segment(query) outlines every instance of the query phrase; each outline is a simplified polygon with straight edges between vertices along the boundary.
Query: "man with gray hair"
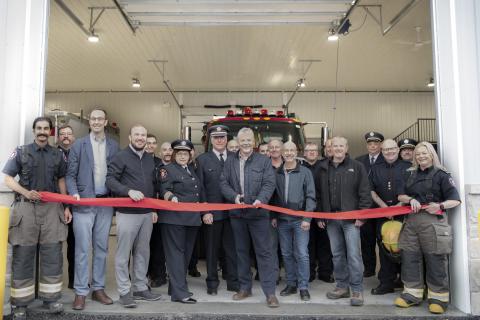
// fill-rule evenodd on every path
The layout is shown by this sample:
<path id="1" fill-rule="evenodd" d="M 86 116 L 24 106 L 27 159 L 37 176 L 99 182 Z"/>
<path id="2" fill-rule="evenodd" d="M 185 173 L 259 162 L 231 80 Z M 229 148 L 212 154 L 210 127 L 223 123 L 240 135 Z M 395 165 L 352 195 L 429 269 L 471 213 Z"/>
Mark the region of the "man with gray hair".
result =
<path id="1" fill-rule="evenodd" d="M 343 137 L 333 137 L 332 142 L 332 158 L 321 163 L 315 177 L 317 204 L 318 212 L 331 212 L 333 216 L 339 212 L 371 208 L 371 199 L 370 188 L 367 173 L 361 162 L 352 159 L 347 155 L 348 147 L 348 140 Z M 327 222 L 319 220 L 317 225 L 321 228 L 327 227 L 333 257 L 334 275 L 336 282 L 336 289 L 327 293 L 327 298 L 332 299 L 347 298 L 351 297 L 350 302 L 352 306 L 363 306 L 363 265 L 360 240 L 360 228 L 363 223 L 362 220 L 332 220 Z M 350 288 L 353 293 L 350 297 Z"/>
<path id="2" fill-rule="evenodd" d="M 256 208 L 251 209 L 230 210 L 231 223 L 236 246 L 237 256 L 239 287 L 239 291 L 233 296 L 233 300 L 242 300 L 252 295 L 252 276 L 250 268 L 250 235 L 254 246 L 262 289 L 267 299 L 267 306 L 272 307 L 279 307 L 279 302 L 275 295 L 275 272 L 272 259 L 269 214 L 267 210 Z M 243 128 L 238 131 L 239 152 L 227 158 L 220 179 L 221 191 L 226 200 L 231 203 L 241 203 L 257 205 L 264 203 L 268 203 L 275 189 L 275 174 L 270 159 L 263 155 L 253 152 L 254 142 L 254 134 L 250 128 Z"/>
<path id="3" fill-rule="evenodd" d="M 297 286 L 300 291 L 300 300 L 305 301 L 310 300 L 310 295 L 308 291 L 309 273 L 309 256 L 308 251 L 309 233 L 311 218 L 305 217 L 299 217 L 282 214 L 274 214 L 275 218 L 271 220 L 277 225 L 280 243 L 286 274 L 287 286 L 281 291 L 280 296 L 287 296 L 297 293 Z M 284 162 L 276 171 L 276 191 L 274 195 L 272 203 L 278 206 L 288 208 L 293 210 L 310 211 L 314 211 L 316 207 L 315 192 L 315 188 L 313 176 L 309 169 L 301 165 L 297 160 L 297 146 L 292 141 L 288 141 L 282 145 L 282 155 Z"/>

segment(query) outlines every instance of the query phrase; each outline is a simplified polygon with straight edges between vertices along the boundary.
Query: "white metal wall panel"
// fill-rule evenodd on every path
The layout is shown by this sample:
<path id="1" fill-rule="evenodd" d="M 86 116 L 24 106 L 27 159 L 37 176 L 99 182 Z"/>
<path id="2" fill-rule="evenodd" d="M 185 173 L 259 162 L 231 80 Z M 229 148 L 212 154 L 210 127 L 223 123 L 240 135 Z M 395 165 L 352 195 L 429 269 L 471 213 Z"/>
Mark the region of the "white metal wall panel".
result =
<path id="1" fill-rule="evenodd" d="M 333 130 L 333 134 L 346 136 L 350 142 L 350 153 L 355 156 L 365 152 L 363 137 L 366 132 L 372 130 L 380 131 L 387 137 L 393 137 L 415 122 L 417 118 L 428 117 L 435 117 L 433 93 L 337 93 L 336 102 L 336 109 L 333 109 L 335 93 L 300 93 L 291 101 L 290 112 L 296 112 L 298 118 L 304 121 L 326 121 Z M 46 109 L 59 108 L 78 113 L 82 108 L 87 112 L 95 105 L 101 105 L 110 113 L 109 118 L 118 123 L 121 129 L 121 144 L 128 144 L 128 128 L 133 124 L 142 123 L 162 141 L 176 139 L 180 133 L 180 118 L 178 109 L 167 93 L 50 93 L 46 95 Z M 270 93 L 252 92 L 247 93 L 181 93 L 184 106 L 184 113 L 190 120 L 203 120 L 214 114 L 220 115 L 225 114 L 227 109 L 210 109 L 200 108 L 207 104 L 214 105 L 252 105 L 261 104 L 271 109 L 278 109 L 284 101 L 284 94 L 280 92 Z M 320 126 L 310 124 L 306 129 L 307 138 L 316 139 L 320 138 Z M 194 125 L 198 129 L 202 125 Z M 198 135 L 199 129 L 193 133 Z M 194 137 L 195 142 L 200 137 Z"/>

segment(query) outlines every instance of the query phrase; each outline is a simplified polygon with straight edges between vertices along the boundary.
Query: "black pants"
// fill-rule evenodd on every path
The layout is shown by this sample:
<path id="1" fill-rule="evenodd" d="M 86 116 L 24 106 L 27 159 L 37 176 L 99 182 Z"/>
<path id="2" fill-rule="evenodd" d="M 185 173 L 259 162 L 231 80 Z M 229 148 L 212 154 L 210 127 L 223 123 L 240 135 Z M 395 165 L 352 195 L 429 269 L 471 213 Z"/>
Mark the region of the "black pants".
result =
<path id="1" fill-rule="evenodd" d="M 376 268 L 376 223 L 376 219 L 367 219 L 365 223 L 361 226 L 361 241 L 362 257 L 364 265 L 364 272 L 366 273 L 375 274 Z"/>
<path id="2" fill-rule="evenodd" d="M 251 292 L 252 286 L 252 276 L 250 268 L 250 235 L 254 247 L 258 265 L 258 269 L 262 290 L 266 296 L 275 294 L 276 280 L 275 268 L 273 265 L 273 261 L 271 249 L 270 218 L 264 218 L 252 219 L 246 218 L 232 218 L 230 219 L 235 241 L 237 256 L 238 279 L 239 279 L 240 290 Z"/>
<path id="3" fill-rule="evenodd" d="M 171 297 L 171 301 L 179 301 L 190 296 L 186 278 L 188 265 L 194 248 L 197 234 L 199 227 L 193 226 L 187 226 L 168 224 L 161 224 L 162 240 L 166 258 L 167 269 L 169 274 L 169 284 L 168 293 Z"/>
<path id="4" fill-rule="evenodd" d="M 225 263 L 222 272 L 224 273 L 227 283 L 227 288 L 238 288 L 237 266 L 236 251 L 231 225 L 229 219 L 223 219 L 225 220 L 214 221 L 212 225 L 204 225 L 205 237 L 205 247 L 207 272 L 206 283 L 208 288 L 217 288 L 219 284 L 218 271 L 217 271 L 220 252 L 223 244 L 225 259 Z"/>
<path id="5" fill-rule="evenodd" d="M 379 248 L 379 252 L 380 268 L 378 273 L 378 277 L 380 284 L 394 289 L 394 282 L 397 278 L 401 271 L 401 267 L 400 263 L 396 263 L 390 258 L 388 256 L 383 246 L 381 236 L 381 229 L 384 222 L 390 220 L 385 218 L 379 218 L 376 223 L 377 235 L 377 239 Z M 403 216 L 399 216 L 399 217 L 395 219 L 401 222 L 403 220 Z"/>
<path id="6" fill-rule="evenodd" d="M 73 288 L 74 282 L 74 277 L 75 255 L 75 240 L 73 228 L 73 221 L 68 224 L 67 249 L 67 253 L 68 269 L 68 282 L 69 280 L 68 287 L 69 287 Z"/>
<path id="7" fill-rule="evenodd" d="M 310 260 L 310 274 L 313 275 L 317 274 L 320 276 L 328 276 L 332 275 L 333 271 L 332 255 L 330 245 L 330 243 L 326 229 L 322 229 L 313 221 L 310 228 L 310 235 L 308 247 Z"/>
<path id="8" fill-rule="evenodd" d="M 166 268 L 165 253 L 163 248 L 161 228 L 159 223 L 155 223 L 153 226 L 151 238 L 150 243 L 150 258 L 148 270 L 148 275 L 151 280 L 166 280 Z"/>

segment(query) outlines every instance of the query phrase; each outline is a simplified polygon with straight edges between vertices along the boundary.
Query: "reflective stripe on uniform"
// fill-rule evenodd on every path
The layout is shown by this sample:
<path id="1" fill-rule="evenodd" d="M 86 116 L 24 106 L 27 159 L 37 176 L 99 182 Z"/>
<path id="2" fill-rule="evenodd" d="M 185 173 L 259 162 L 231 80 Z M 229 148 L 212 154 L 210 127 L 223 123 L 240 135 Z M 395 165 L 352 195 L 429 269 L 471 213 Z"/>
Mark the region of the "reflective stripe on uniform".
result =
<path id="1" fill-rule="evenodd" d="M 418 298 L 422 299 L 423 297 L 424 290 L 422 287 L 421 289 L 413 288 L 404 287 L 403 293 L 412 295 L 413 296 L 417 298 Z"/>
<path id="2" fill-rule="evenodd" d="M 34 295 L 35 291 L 35 287 L 34 285 L 23 288 L 14 288 L 12 287 L 10 291 L 11 293 L 11 297 L 14 298 L 22 298 L 27 297 L 31 295 Z"/>
<path id="3" fill-rule="evenodd" d="M 428 299 L 433 299 L 438 300 L 442 302 L 448 302 L 449 300 L 449 292 L 444 292 L 438 293 L 440 292 L 434 292 L 429 289 L 428 292 Z"/>
<path id="4" fill-rule="evenodd" d="M 56 293 L 61 291 L 62 290 L 63 282 L 58 282 L 60 283 L 51 284 L 39 283 L 39 291 L 45 293 Z"/>

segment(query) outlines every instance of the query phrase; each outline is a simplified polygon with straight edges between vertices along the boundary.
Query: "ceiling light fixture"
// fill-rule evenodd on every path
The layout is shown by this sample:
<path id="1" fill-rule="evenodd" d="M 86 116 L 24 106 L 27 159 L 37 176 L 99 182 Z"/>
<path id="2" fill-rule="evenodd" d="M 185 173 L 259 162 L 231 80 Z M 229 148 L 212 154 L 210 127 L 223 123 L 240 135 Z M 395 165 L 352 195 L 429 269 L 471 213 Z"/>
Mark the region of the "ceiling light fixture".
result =
<path id="1" fill-rule="evenodd" d="M 132 87 L 135 88 L 140 88 L 141 86 L 140 81 L 136 78 L 132 78 Z"/>
<path id="2" fill-rule="evenodd" d="M 297 82 L 297 87 L 302 88 L 306 87 L 305 78 L 300 78 Z"/>
<path id="3" fill-rule="evenodd" d="M 429 80 L 429 82 L 425 85 L 428 87 L 434 87 L 435 85 L 433 77 L 432 76 Z"/>
<path id="4" fill-rule="evenodd" d="M 92 30 L 89 36 L 88 37 L 88 41 L 92 43 L 96 43 L 99 42 L 99 36 L 95 34 L 94 30 L 92 28 Z"/>
<path id="5" fill-rule="evenodd" d="M 328 41 L 337 41 L 338 39 L 338 35 L 336 33 L 334 28 L 332 28 L 334 27 L 330 28 L 328 34 L 329 34 L 328 37 Z"/>

